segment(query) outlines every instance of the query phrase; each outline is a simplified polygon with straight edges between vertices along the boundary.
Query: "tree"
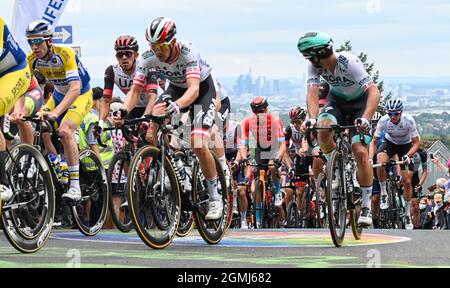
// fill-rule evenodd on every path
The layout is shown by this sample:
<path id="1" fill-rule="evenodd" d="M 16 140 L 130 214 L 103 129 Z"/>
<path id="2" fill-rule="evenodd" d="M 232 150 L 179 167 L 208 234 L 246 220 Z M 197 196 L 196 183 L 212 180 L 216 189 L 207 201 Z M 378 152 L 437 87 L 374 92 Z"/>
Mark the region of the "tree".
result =
<path id="1" fill-rule="evenodd" d="M 372 77 L 374 81 L 377 85 L 380 92 L 382 96 L 379 107 L 378 107 L 377 111 L 384 115 L 386 113 L 385 108 L 384 108 L 387 101 L 391 99 L 392 95 L 391 91 L 386 95 L 383 96 L 384 87 L 384 83 L 383 81 L 379 81 L 380 74 L 378 70 L 377 69 L 374 73 L 374 63 L 369 63 L 368 61 L 368 57 L 367 53 L 365 53 L 361 52 L 358 56 L 358 57 L 364 65 L 367 71 Z M 357 54 L 353 52 L 351 42 L 347 40 L 336 50 L 337 52 L 346 51 Z"/>

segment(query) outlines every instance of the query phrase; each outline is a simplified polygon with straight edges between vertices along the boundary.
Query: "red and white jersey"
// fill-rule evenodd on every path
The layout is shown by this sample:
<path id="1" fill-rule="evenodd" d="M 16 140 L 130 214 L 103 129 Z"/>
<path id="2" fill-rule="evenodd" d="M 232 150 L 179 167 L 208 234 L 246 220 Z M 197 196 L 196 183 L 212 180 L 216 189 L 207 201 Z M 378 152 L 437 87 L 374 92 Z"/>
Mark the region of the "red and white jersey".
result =
<path id="1" fill-rule="evenodd" d="M 186 80 L 192 78 L 200 79 L 200 83 L 209 77 L 212 68 L 200 54 L 197 48 L 191 42 L 178 40 L 175 45 L 173 53 L 176 53 L 177 56 L 174 61 L 170 63 L 166 63 L 159 61 L 153 51 L 149 50 L 145 51 L 138 59 L 138 63 L 139 69 L 134 80 L 137 85 L 144 85 L 144 80 L 148 70 L 150 69 L 154 69 L 158 72 L 164 74 L 171 84 L 181 88 L 187 88 Z"/>
<path id="2" fill-rule="evenodd" d="M 134 78 L 138 70 L 137 65 L 132 74 L 126 74 L 117 62 L 115 65 L 111 65 L 106 69 L 104 77 L 104 97 L 110 99 L 112 98 L 114 85 L 116 85 L 125 95 L 129 92 L 132 86 Z M 141 86 L 145 88 L 144 89 L 141 95 L 138 103 L 135 107 L 146 107 L 148 102 L 148 94 L 151 92 L 156 93 L 157 85 L 157 73 L 153 70 L 149 70 L 144 79 L 145 79 L 144 85 Z"/>
<path id="3" fill-rule="evenodd" d="M 242 123 L 242 127 L 243 133 L 241 143 L 243 145 L 249 145 L 249 136 L 251 132 L 256 141 L 258 146 L 266 148 L 276 144 L 281 143 L 285 140 L 283 130 L 283 124 L 281 119 L 272 114 L 268 113 L 256 114 L 246 117 Z"/>

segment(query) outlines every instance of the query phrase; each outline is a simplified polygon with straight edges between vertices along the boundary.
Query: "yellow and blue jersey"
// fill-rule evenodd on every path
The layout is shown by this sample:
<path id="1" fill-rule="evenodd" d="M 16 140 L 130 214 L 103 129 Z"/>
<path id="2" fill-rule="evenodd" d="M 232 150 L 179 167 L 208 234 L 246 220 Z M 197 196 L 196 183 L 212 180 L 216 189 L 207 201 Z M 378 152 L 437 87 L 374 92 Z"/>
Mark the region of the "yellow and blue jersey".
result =
<path id="1" fill-rule="evenodd" d="M 72 48 L 63 46 L 53 45 L 53 51 L 52 55 L 48 61 L 36 58 L 36 56 L 31 52 L 27 55 L 27 60 L 32 72 L 38 71 L 56 87 L 53 96 L 57 105 L 60 103 L 69 89 L 69 83 L 73 81 L 81 81 L 81 89 L 80 96 L 90 90 L 89 82 L 91 77 L 83 66 L 75 52 Z"/>
<path id="2" fill-rule="evenodd" d="M 26 55 L 24 51 L 19 47 L 19 45 L 10 32 L 3 19 L 0 16 L 0 77 L 8 73 L 16 71 L 25 68 L 27 64 L 26 59 Z"/>

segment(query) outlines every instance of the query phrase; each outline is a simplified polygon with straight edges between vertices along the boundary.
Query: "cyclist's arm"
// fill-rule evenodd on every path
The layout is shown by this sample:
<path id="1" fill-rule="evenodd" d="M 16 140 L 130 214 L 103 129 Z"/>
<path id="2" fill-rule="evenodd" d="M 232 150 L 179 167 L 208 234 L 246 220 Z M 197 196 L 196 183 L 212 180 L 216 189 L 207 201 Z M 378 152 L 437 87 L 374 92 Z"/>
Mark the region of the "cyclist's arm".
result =
<path id="1" fill-rule="evenodd" d="M 366 108 L 362 116 L 364 118 L 370 120 L 375 112 L 376 112 L 377 108 L 379 105 L 381 97 L 380 94 L 378 87 L 376 85 L 372 85 L 366 90 L 367 96 L 368 94 L 367 99 Z"/>
<path id="2" fill-rule="evenodd" d="M 129 112 L 132 111 L 137 104 L 139 100 L 141 94 L 143 90 L 143 86 L 142 86 L 138 84 L 134 81 L 132 87 L 128 93 L 127 94 L 125 98 L 124 108 Z M 138 75 L 136 75 L 135 80 L 137 76 Z"/>
<path id="3" fill-rule="evenodd" d="M 69 82 L 69 88 L 61 103 L 51 112 L 59 116 L 63 113 L 69 109 L 69 108 L 73 103 L 80 95 L 81 87 L 81 81 L 77 80 L 76 80 Z"/>
<path id="4" fill-rule="evenodd" d="M 249 134 L 249 121 L 246 119 L 245 119 L 242 124 L 242 134 L 240 138 L 238 143 L 240 143 L 239 146 L 239 153 L 238 153 L 236 161 L 240 161 L 246 159 L 248 154 L 247 153 L 248 144 Z"/>
<path id="5" fill-rule="evenodd" d="M 292 162 L 289 156 L 289 153 L 284 153 L 283 160 L 284 163 L 288 169 L 291 169 L 292 167 Z"/>
<path id="6" fill-rule="evenodd" d="M 110 110 L 110 106 L 112 98 L 114 85 L 114 70 L 112 65 L 110 65 L 105 71 L 104 78 L 104 82 L 103 97 L 101 103 L 99 116 L 100 120 L 101 120 L 105 121 L 107 118 Z"/>
<path id="7" fill-rule="evenodd" d="M 149 70 L 147 77 L 147 82 L 146 91 L 148 91 L 148 100 L 146 108 L 143 115 L 147 115 L 151 114 L 154 105 L 157 97 L 157 89 L 158 85 L 157 81 L 158 77 L 158 72 L 157 74 L 156 70 L 152 69 L 153 70 Z"/>
<path id="8" fill-rule="evenodd" d="M 158 94 L 150 92 L 148 95 L 148 102 L 145 110 L 143 115 L 147 115 L 151 114 L 152 111 Z"/>
<path id="9" fill-rule="evenodd" d="M 408 150 L 407 155 L 411 158 L 413 158 L 414 155 L 420 147 L 420 141 L 419 136 L 417 136 L 413 138 L 412 139 L 413 146 Z"/>
<path id="10" fill-rule="evenodd" d="M 307 107 L 308 113 L 310 118 L 317 119 L 319 108 L 319 86 L 317 85 L 312 85 L 308 87 L 307 94 Z"/>
<path id="11" fill-rule="evenodd" d="M 216 112 L 219 112 L 221 108 L 220 92 L 218 90 L 216 93 L 215 106 L 216 104 Z"/>
<path id="12" fill-rule="evenodd" d="M 186 79 L 187 86 L 188 88 L 187 89 L 181 98 L 179 98 L 176 102 L 180 107 L 181 108 L 185 108 L 190 106 L 198 97 L 199 96 L 200 78 L 192 77 Z"/>
<path id="13" fill-rule="evenodd" d="M 380 138 L 376 136 L 373 136 L 373 138 L 370 144 L 369 149 L 369 159 L 373 159 L 374 155 L 375 155 L 376 151 L 377 144 Z"/>

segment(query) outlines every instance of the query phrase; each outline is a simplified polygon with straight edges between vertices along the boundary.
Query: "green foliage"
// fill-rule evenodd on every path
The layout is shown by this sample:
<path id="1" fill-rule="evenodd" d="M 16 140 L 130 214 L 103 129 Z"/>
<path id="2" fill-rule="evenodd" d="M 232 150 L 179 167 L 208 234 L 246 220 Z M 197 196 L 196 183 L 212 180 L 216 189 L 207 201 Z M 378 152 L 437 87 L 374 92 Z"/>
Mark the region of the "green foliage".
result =
<path id="1" fill-rule="evenodd" d="M 380 74 L 378 70 L 374 71 L 374 67 L 375 65 L 376 64 L 367 62 L 368 61 L 368 57 L 367 53 L 365 53 L 361 52 L 358 56 L 358 57 L 364 65 L 367 71 L 372 77 L 374 81 L 377 85 L 380 92 L 382 96 L 379 107 L 378 107 L 377 111 L 383 114 L 383 116 L 386 112 L 384 107 L 386 102 L 392 98 L 392 94 L 390 91 L 387 95 L 383 95 L 384 87 L 384 82 L 379 79 L 380 78 Z M 346 40 L 337 50 L 336 48 L 336 52 L 347 51 L 356 54 L 352 49 L 353 48 L 350 40 Z"/>

